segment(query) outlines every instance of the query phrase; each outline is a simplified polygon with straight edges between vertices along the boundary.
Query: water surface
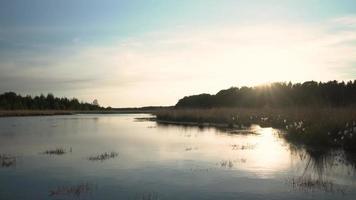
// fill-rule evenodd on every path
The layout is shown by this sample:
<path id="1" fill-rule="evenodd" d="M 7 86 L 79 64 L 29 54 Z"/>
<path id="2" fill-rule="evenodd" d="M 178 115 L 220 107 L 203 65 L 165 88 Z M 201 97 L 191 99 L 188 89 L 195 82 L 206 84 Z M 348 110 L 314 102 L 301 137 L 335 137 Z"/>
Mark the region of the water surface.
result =
<path id="1" fill-rule="evenodd" d="M 114 115 L 86 115 L 0 118 L 0 155 L 14 158 L 16 162 L 0 166 L 0 199 L 171 199 L 356 199 L 356 181 L 354 156 L 345 154 L 340 151 L 326 152 L 318 150 L 307 150 L 295 147 L 284 140 L 280 131 L 271 128 L 251 127 L 252 134 L 235 134 L 213 128 L 205 128 L 161 125 L 151 121 L 134 120 L 140 117 L 149 117 L 148 115 L 126 114 Z M 46 154 L 45 151 L 51 150 L 61 148 L 65 150 L 64 154 Z M 108 156 L 103 159 L 92 159 L 106 152 L 114 152 L 115 156 Z"/>

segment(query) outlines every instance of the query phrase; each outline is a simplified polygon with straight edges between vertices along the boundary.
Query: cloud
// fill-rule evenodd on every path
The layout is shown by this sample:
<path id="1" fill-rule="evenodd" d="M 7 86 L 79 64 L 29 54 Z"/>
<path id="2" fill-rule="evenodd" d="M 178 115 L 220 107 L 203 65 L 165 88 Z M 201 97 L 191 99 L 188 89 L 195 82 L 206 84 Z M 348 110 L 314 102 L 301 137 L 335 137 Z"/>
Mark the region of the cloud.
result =
<path id="1" fill-rule="evenodd" d="M 108 45 L 82 46 L 65 49 L 47 54 L 29 54 L 10 61 L 1 61 L 0 66 L 2 72 L 0 76 L 1 84 L 5 84 L 0 89 L 4 90 L 8 87 L 21 89 L 20 83 L 33 86 L 39 91 L 44 89 L 69 95 L 76 96 L 88 101 L 97 98 L 103 105 L 122 106 L 165 105 L 174 104 L 181 96 L 205 92 L 214 93 L 221 89 L 232 86 L 251 85 L 275 81 L 292 81 L 296 82 L 310 80 L 324 81 L 333 79 L 346 80 L 355 78 L 356 48 L 356 30 L 351 28 L 341 28 L 354 23 L 354 17 L 337 18 L 320 24 L 297 24 L 281 23 L 242 25 L 230 25 L 200 28 L 178 27 L 173 30 L 149 33 L 140 37 L 129 38 L 116 41 Z"/>
<path id="2" fill-rule="evenodd" d="M 354 15 L 350 15 L 348 16 L 347 16 L 336 18 L 332 20 L 331 21 L 337 24 L 344 25 L 351 27 L 356 27 L 356 16 Z"/>

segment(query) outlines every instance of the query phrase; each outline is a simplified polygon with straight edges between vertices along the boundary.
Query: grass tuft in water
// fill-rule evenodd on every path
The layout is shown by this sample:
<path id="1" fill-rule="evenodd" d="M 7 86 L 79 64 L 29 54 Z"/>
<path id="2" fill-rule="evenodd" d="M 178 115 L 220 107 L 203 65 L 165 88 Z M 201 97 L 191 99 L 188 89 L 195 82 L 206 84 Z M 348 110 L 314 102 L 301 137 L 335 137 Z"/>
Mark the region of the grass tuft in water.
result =
<path id="1" fill-rule="evenodd" d="M 345 194 L 345 188 L 334 184 L 333 182 L 325 180 L 319 179 L 313 179 L 309 177 L 299 177 L 295 178 L 292 178 L 288 181 L 293 189 L 305 192 L 313 192 L 318 190 L 318 191 L 334 193 L 338 193 Z"/>
<path id="2" fill-rule="evenodd" d="M 81 184 L 69 186 L 59 186 L 56 188 L 49 191 L 49 196 L 53 197 L 56 196 L 74 196 L 79 198 L 81 196 L 85 194 L 90 193 L 96 189 L 97 188 L 93 185 L 88 183 L 83 183 Z"/>
<path id="3" fill-rule="evenodd" d="M 230 160 L 223 160 L 219 163 L 220 165 L 221 166 L 219 167 L 226 168 L 230 169 L 234 167 L 234 162 Z"/>
<path id="4" fill-rule="evenodd" d="M 255 148 L 256 146 L 256 144 L 247 144 L 243 145 L 233 144 L 232 146 L 231 144 L 232 150 L 251 150 Z"/>
<path id="5" fill-rule="evenodd" d="M 88 160 L 93 161 L 103 161 L 117 157 L 119 154 L 116 152 L 105 152 L 103 153 L 98 155 L 92 156 L 89 157 Z"/>
<path id="6" fill-rule="evenodd" d="M 0 154 L 0 166 L 3 168 L 13 167 L 16 166 L 16 157 L 14 156 L 4 154 Z"/>
<path id="7" fill-rule="evenodd" d="M 67 153 L 66 149 L 62 148 L 55 148 L 57 149 L 52 149 L 44 151 L 43 154 L 52 155 L 63 155 Z"/>

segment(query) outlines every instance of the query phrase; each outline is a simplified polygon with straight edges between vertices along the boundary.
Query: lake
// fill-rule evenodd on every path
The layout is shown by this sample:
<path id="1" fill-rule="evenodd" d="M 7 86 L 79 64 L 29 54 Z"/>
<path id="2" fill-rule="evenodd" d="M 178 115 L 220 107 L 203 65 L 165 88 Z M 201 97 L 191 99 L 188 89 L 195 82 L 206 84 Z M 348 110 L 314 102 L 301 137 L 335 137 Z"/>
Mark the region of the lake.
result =
<path id="1" fill-rule="evenodd" d="M 325 152 L 321 150 L 309 150 L 287 143 L 283 137 L 283 132 L 270 128 L 262 128 L 257 125 L 251 127 L 248 131 L 231 131 L 212 128 L 205 128 L 158 124 L 153 121 L 138 119 L 152 117 L 147 114 L 118 114 L 96 115 L 82 115 L 0 118 L 0 154 L 2 159 L 0 169 L 0 199 L 9 200 L 16 199 L 131 199 L 135 200 L 146 199 L 290 199 L 356 199 L 356 191 L 355 156 L 339 151 Z"/>

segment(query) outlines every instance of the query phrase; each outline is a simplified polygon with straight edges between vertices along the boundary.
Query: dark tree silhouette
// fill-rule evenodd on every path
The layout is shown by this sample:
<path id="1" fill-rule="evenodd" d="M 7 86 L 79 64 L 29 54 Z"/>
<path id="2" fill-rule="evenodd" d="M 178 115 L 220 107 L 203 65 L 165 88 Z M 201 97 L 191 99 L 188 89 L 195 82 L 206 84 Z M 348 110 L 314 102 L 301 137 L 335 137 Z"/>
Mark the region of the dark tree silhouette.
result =
<path id="1" fill-rule="evenodd" d="M 175 107 L 178 108 L 201 108 L 224 107 L 263 107 L 267 106 L 274 107 L 297 106 L 336 106 L 338 107 L 343 106 L 356 105 L 356 80 L 347 82 L 330 81 L 325 83 L 312 81 L 294 84 L 290 83 L 274 83 L 267 85 L 252 87 L 234 87 L 224 90 L 219 91 L 218 93 L 214 95 L 204 94 L 189 96 L 183 98 L 179 100 Z"/>
<path id="2" fill-rule="evenodd" d="M 52 94 L 49 94 L 46 96 L 43 95 L 32 97 L 28 95 L 24 97 L 13 92 L 7 92 L 0 95 L 0 110 L 21 110 L 19 109 L 28 110 L 96 110 L 105 109 L 97 105 L 90 104 L 88 103 L 80 102 L 76 99 L 60 98 L 56 97 Z"/>

